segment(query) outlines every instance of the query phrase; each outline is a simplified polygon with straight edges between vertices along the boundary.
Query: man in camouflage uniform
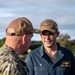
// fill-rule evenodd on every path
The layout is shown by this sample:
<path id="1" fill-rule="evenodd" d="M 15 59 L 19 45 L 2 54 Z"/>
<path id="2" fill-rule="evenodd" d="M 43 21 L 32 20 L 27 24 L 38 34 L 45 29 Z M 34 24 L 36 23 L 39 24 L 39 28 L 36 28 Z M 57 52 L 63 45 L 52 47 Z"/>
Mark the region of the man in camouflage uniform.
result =
<path id="1" fill-rule="evenodd" d="M 31 39 L 33 35 L 33 31 L 34 31 L 32 24 L 27 18 L 21 17 L 22 18 L 18 18 L 14 20 L 10 23 L 6 29 L 6 38 L 5 43 L 0 49 L 0 75 L 28 75 L 28 71 L 25 63 L 22 59 L 20 59 L 18 55 L 21 54 L 22 54 L 27 50 L 31 43 Z"/>

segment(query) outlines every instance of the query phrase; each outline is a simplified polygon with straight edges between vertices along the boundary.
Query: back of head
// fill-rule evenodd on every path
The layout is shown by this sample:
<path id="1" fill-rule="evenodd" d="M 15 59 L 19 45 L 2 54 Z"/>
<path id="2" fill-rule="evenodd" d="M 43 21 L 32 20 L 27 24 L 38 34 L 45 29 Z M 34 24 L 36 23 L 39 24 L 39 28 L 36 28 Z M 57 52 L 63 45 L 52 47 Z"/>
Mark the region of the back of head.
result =
<path id="1" fill-rule="evenodd" d="M 56 22 L 51 19 L 47 19 L 43 21 L 42 21 L 40 25 L 40 28 L 41 32 L 45 30 L 50 31 L 52 33 L 56 33 L 54 32 L 58 31 L 58 26 Z"/>
<path id="2" fill-rule="evenodd" d="M 35 32 L 34 31 L 32 24 L 27 18 L 23 17 L 15 19 L 14 20 L 10 22 L 10 23 L 7 27 L 6 31 L 6 35 L 11 36 L 20 36 L 24 34 L 27 34 Z"/>

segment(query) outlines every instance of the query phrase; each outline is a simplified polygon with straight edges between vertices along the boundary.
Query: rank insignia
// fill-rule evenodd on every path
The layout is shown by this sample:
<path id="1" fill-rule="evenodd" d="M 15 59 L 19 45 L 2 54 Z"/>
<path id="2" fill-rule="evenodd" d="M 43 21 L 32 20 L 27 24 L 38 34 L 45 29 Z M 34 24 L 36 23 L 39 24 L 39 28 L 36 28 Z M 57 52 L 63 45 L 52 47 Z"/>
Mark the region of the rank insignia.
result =
<path id="1" fill-rule="evenodd" d="M 71 67 L 71 65 L 70 61 L 62 61 L 61 64 L 62 67 Z"/>

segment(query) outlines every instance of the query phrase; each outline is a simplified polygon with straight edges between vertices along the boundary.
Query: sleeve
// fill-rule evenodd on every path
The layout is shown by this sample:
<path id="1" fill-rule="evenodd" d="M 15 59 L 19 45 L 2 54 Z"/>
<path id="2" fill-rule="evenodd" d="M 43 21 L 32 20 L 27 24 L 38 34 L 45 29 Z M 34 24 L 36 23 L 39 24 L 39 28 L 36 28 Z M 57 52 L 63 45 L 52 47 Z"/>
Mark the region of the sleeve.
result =
<path id="1" fill-rule="evenodd" d="M 25 62 L 26 62 L 27 65 L 29 70 L 29 75 L 34 75 L 34 66 L 32 58 L 30 54 L 28 54 Z"/>

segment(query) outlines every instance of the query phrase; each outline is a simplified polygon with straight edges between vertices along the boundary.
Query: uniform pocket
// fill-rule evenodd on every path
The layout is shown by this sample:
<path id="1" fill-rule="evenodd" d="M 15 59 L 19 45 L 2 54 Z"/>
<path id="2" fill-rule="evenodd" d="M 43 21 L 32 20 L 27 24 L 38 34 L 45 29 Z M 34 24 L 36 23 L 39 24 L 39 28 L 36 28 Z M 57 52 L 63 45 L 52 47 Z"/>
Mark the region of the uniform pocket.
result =
<path id="1" fill-rule="evenodd" d="M 35 75 L 48 75 L 48 71 L 46 67 L 42 66 L 38 66 L 40 67 L 36 66 L 34 67 L 35 73 Z"/>
<path id="2" fill-rule="evenodd" d="M 67 67 L 59 67 L 59 69 L 58 67 L 56 71 L 58 72 L 55 72 L 59 75 L 69 75 L 70 73 L 70 68 L 69 67 L 65 68 Z"/>

